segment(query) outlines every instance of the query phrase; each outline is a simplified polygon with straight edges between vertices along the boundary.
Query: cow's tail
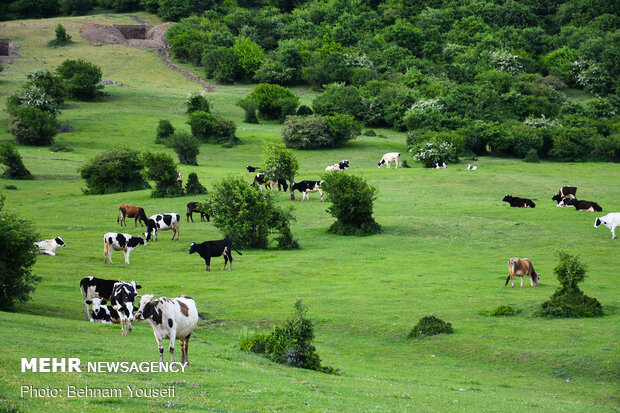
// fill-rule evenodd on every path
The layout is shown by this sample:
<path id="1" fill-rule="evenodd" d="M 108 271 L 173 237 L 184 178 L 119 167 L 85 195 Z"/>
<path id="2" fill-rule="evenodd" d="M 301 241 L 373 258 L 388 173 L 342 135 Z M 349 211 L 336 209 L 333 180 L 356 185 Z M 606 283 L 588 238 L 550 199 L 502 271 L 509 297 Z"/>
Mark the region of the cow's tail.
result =
<path id="1" fill-rule="evenodd" d="M 85 283 L 83 278 L 80 282 L 80 290 L 83 298 L 85 299 L 86 298 L 84 286 Z"/>
<path id="2" fill-rule="evenodd" d="M 117 218 L 117 224 L 120 220 L 121 209 L 119 206 L 119 212 Z"/>
<path id="3" fill-rule="evenodd" d="M 505 285 L 506 287 L 509 282 L 510 278 L 510 274 L 509 274 L 506 279 Z"/>
<path id="4" fill-rule="evenodd" d="M 235 249 L 233 245 L 232 244 L 231 242 L 231 248 L 240 255 L 244 255 L 242 253 Z"/>

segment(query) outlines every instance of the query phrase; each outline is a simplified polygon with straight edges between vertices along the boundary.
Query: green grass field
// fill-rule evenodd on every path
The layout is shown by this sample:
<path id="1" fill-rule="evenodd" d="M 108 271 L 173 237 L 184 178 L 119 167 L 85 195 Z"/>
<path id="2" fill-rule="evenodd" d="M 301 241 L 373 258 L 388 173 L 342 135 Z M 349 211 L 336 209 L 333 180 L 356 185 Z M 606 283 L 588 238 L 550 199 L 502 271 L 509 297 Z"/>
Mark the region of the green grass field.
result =
<path id="1" fill-rule="evenodd" d="M 158 119 L 170 119 L 176 128 L 186 128 L 184 98 L 200 86 L 167 69 L 153 51 L 114 46 L 93 47 L 79 37 L 79 28 L 87 22 L 128 25 L 134 20 L 121 14 L 0 23 L 0 36 L 19 44 L 21 56 L 0 76 L 0 102 L 25 81 L 25 74 L 38 68 L 54 68 L 65 59 L 82 57 L 102 67 L 104 78 L 119 81 L 123 86 L 106 86 L 112 97 L 93 103 L 69 101 L 58 120 L 71 124 L 76 131 L 56 136 L 75 150 L 52 154 L 48 147 L 19 147 L 27 167 L 36 177 L 35 181 L 0 181 L 0 190 L 7 195 L 5 209 L 31 221 L 43 239 L 61 235 L 68 245 L 53 257 L 40 255 L 33 271 L 43 277 L 30 302 L 16 306 L 16 313 L 0 313 L 2 351 L 0 355 L 0 406 L 3 411 L 303 411 L 620 411 L 619 286 L 620 240 L 612 240 L 608 228 L 593 229 L 595 214 L 556 207 L 550 198 L 562 185 L 578 185 L 580 198 L 596 201 L 608 212 L 620 211 L 620 165 L 599 163 L 525 163 L 515 159 L 480 158 L 478 171 L 466 171 L 466 164 L 451 165 L 445 170 L 376 168 L 383 152 L 406 152 L 405 135 L 381 129 L 378 137 L 361 137 L 338 150 L 294 151 L 300 163 L 299 179 L 318 179 L 327 165 L 348 158 L 352 167 L 347 173 L 361 175 L 379 190 L 374 215 L 385 231 L 379 235 L 363 238 L 334 236 L 325 231 L 333 220 L 313 193 L 310 202 L 294 204 L 297 220 L 291 229 L 303 248 L 293 251 L 245 250 L 230 272 L 221 271 L 222 258 L 213 259 L 211 273 L 204 273 L 204 260 L 188 253 L 190 243 L 222 238 L 210 223 L 182 223 L 179 243 L 170 241 L 171 232 L 161 232 L 162 239 L 132 252 L 130 266 L 123 264 L 122 252 L 113 253 L 114 265 L 103 264 L 103 233 L 121 230 L 116 222 L 118 204 L 143 205 L 148 215 L 165 212 L 185 213 L 185 203 L 199 198 L 151 199 L 148 190 L 102 196 L 83 196 L 78 167 L 99 150 L 125 143 L 141 150 L 171 151 L 153 143 Z M 188 346 L 191 365 L 183 374 L 20 373 L 21 357 L 78 357 L 83 361 L 158 361 L 158 350 L 149 324 L 134 322 L 134 331 L 124 338 L 119 327 L 86 322 L 78 282 L 87 276 L 140 281 L 142 292 L 163 296 L 192 295 L 204 317 Z M 233 104 L 254 85 L 218 86 L 209 96 L 214 112 L 235 119 L 242 144 L 232 149 L 202 144 L 197 167 L 180 166 L 184 176 L 195 171 L 205 187 L 230 174 L 251 179 L 244 166 L 262 163 L 263 144 L 280 140 L 280 124 L 244 125 L 242 110 Z M 316 327 L 315 344 L 324 364 L 341 369 L 342 375 L 330 375 L 287 367 L 238 349 L 239 338 L 250 331 L 266 331 L 292 314 L 293 303 L 302 298 Z M 589 267 L 583 290 L 603 303 L 606 316 L 596 319 L 547 320 L 534 317 L 534 309 L 557 289 L 558 283 L 553 274 L 559 248 L 580 256 Z M 21 398 L 21 386 L 65 388 L 69 385 L 124 389 L 123 398 Z M 540 287 L 504 288 L 509 256 L 529 257 L 541 275 Z M 431 313 L 453 324 L 454 334 L 409 342 L 405 336 L 421 317 Z M 175 388 L 174 398 L 131 398 L 126 387 Z M 45 46 L 60 21 L 77 42 L 68 48 L 50 49 Z M 505 194 L 533 198 L 536 209 L 515 209 L 500 201 Z M 490 312 L 502 303 L 521 310 L 515 317 L 490 317 Z M 0 140 L 10 140 L 6 110 L 0 112 Z M 305 89 L 294 89 L 308 105 L 315 94 Z M 275 194 L 282 207 L 291 204 L 287 193 Z M 139 234 L 130 220 L 126 232 Z M 4 191 L 7 184 L 17 185 L 18 191 Z"/>

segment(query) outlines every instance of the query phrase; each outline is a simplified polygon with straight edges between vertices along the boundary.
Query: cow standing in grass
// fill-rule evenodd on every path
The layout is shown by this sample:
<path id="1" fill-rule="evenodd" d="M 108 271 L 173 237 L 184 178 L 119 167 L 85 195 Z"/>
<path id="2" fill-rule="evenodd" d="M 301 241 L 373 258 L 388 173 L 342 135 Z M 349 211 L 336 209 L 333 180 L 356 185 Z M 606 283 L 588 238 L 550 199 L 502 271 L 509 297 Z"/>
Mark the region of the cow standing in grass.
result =
<path id="1" fill-rule="evenodd" d="M 126 218 L 135 218 L 135 227 L 137 227 L 137 223 L 139 220 L 142 226 L 148 224 L 146 215 L 144 210 L 142 207 L 124 204 L 119 205 L 119 215 L 117 218 L 117 222 L 121 221 L 120 222 L 121 226 L 127 226 L 126 222 Z"/>
<path id="2" fill-rule="evenodd" d="M 205 261 L 206 265 L 206 272 L 210 272 L 210 261 L 212 257 L 218 257 L 224 255 L 225 261 L 222 271 L 226 269 L 226 263 L 230 262 L 229 266 L 229 270 L 232 270 L 232 250 L 236 251 L 240 256 L 242 253 L 233 248 L 231 240 L 227 239 L 221 239 L 223 240 L 211 241 L 206 241 L 202 243 L 192 243 L 188 254 L 198 253 Z"/>
<path id="3" fill-rule="evenodd" d="M 145 240 L 141 237 L 137 237 L 127 234 L 109 232 L 104 235 L 104 263 L 107 263 L 108 259 L 112 265 L 113 264 L 111 256 L 112 251 L 124 251 L 125 264 L 130 264 L 129 259 L 130 252 L 135 248 L 139 246 L 146 246 L 147 244 Z"/>
<path id="4" fill-rule="evenodd" d="M 179 228 L 180 218 L 179 214 L 173 213 L 167 213 L 163 214 L 157 214 L 150 217 L 148 221 L 147 230 L 145 234 L 146 240 L 150 241 L 154 232 L 155 236 L 155 241 L 159 240 L 158 239 L 158 231 L 172 230 L 173 232 L 172 241 L 176 237 L 178 242 L 180 232 Z"/>
<path id="5" fill-rule="evenodd" d="M 509 274 L 506 280 L 505 287 L 511 279 L 512 281 L 512 288 L 514 288 L 514 276 L 521 276 L 521 287 L 523 287 L 523 276 L 529 276 L 531 286 L 539 285 L 540 274 L 536 273 L 530 260 L 526 258 L 523 259 L 514 257 L 508 260 L 509 266 Z"/>

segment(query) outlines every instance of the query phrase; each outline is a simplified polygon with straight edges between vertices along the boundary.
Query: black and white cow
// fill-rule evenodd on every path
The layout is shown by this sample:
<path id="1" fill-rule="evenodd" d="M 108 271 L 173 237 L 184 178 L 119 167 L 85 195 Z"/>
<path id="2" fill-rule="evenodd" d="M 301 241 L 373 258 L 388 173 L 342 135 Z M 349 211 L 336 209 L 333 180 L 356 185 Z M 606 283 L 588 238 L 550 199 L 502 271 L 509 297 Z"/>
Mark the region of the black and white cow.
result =
<path id="1" fill-rule="evenodd" d="M 205 216 L 207 222 L 210 222 L 210 218 L 209 214 L 205 211 L 201 209 L 197 202 L 189 202 L 187 205 L 187 210 L 186 217 L 187 221 L 191 220 L 193 223 L 193 213 L 196 212 L 200 213 L 201 222 L 205 222 Z"/>
<path id="2" fill-rule="evenodd" d="M 620 226 L 620 213 L 610 213 L 602 217 L 596 218 L 594 228 L 598 228 L 601 224 L 607 226 L 611 231 L 612 235 L 612 239 L 616 239 L 615 229 Z"/>
<path id="3" fill-rule="evenodd" d="M 343 160 L 338 163 L 329 166 L 325 168 L 325 171 L 329 172 L 334 171 L 343 171 L 350 168 L 349 161 L 347 160 Z"/>
<path id="4" fill-rule="evenodd" d="M 147 244 L 143 237 L 137 236 L 133 236 L 130 234 L 126 234 L 111 232 L 104 234 L 104 263 L 107 263 L 108 259 L 111 264 L 113 264 L 111 256 L 112 251 L 124 251 L 125 264 L 130 264 L 129 259 L 130 252 L 135 248 L 139 246 L 146 246 Z"/>
<path id="5" fill-rule="evenodd" d="M 401 162 L 400 153 L 386 153 L 378 163 L 378 167 L 380 168 L 385 164 L 387 164 L 387 168 L 389 169 L 392 161 L 395 163 L 395 168 L 397 168 L 401 166 Z"/>
<path id="6" fill-rule="evenodd" d="M 132 332 L 131 322 L 133 319 L 134 303 L 137 296 L 137 289 L 141 288 L 141 286 L 137 285 L 135 281 L 129 282 L 116 282 L 113 289 L 110 301 L 113 309 L 117 311 L 119 316 L 122 335 L 127 335 L 127 329 Z"/>
<path id="7" fill-rule="evenodd" d="M 91 300 L 85 300 L 85 305 L 92 305 L 92 311 L 90 321 L 92 322 L 96 322 L 112 324 L 120 324 L 120 317 L 118 312 L 111 306 L 102 304 L 102 299 L 98 298 L 94 298 Z"/>
<path id="8" fill-rule="evenodd" d="M 577 187 L 567 186 L 563 186 L 565 187 L 561 187 L 557 195 L 559 195 L 561 199 L 562 198 L 576 198 Z"/>
<path id="9" fill-rule="evenodd" d="M 571 199 L 569 198 L 564 198 L 559 194 L 555 194 L 552 198 L 552 200 L 556 201 L 557 205 L 555 206 L 560 207 L 572 207 L 575 205 L 570 205 L 566 203 L 562 202 L 565 199 Z"/>
<path id="10" fill-rule="evenodd" d="M 513 197 L 509 195 L 507 195 L 503 198 L 502 202 L 508 202 L 510 205 L 510 207 L 531 208 L 535 208 L 535 204 L 532 200 L 524 198 L 517 197 Z"/>
<path id="11" fill-rule="evenodd" d="M 80 282 L 80 288 L 84 303 L 84 307 L 87 320 L 91 319 L 88 309 L 88 305 L 86 301 L 91 301 L 95 298 L 99 298 L 104 303 L 111 300 L 111 298 L 114 286 L 117 282 L 117 280 L 110 280 L 97 278 L 92 276 L 84 277 Z M 138 284 L 137 288 L 142 288 Z"/>
<path id="12" fill-rule="evenodd" d="M 564 198 L 557 206 L 574 206 L 577 211 L 587 211 L 594 212 L 592 211 L 601 212 L 603 208 L 595 202 L 582 200 L 578 200 L 574 198 Z"/>
<path id="13" fill-rule="evenodd" d="M 269 187 L 271 191 L 277 186 L 280 191 L 288 191 L 288 185 L 285 179 L 281 179 L 273 180 L 266 179 L 264 173 L 259 173 L 255 175 L 252 185 L 253 186 L 259 185 L 258 186 L 262 191 L 263 186 Z"/>
<path id="14" fill-rule="evenodd" d="M 198 314 L 195 301 L 191 297 L 185 296 L 170 299 L 163 297 L 155 300 L 153 295 L 143 295 L 140 302 L 140 306 L 135 315 L 136 320 L 147 320 L 153 329 L 154 335 L 157 342 L 160 355 L 160 362 L 164 363 L 163 350 L 163 339 L 169 338 L 170 344 L 169 348 L 171 356 L 171 362 L 175 363 L 174 354 L 175 340 L 178 338 L 180 342 L 182 353 L 180 362 L 189 365 L 188 356 L 188 345 L 191 335 L 196 327 L 198 320 Z"/>
<path id="15" fill-rule="evenodd" d="M 261 168 L 257 167 L 253 167 L 249 165 L 247 165 L 246 168 L 247 171 L 251 173 L 253 173 L 257 171 L 257 170 L 261 170 Z"/>
<path id="16" fill-rule="evenodd" d="M 210 261 L 212 257 L 218 257 L 224 255 L 225 261 L 223 268 L 225 271 L 226 264 L 230 261 L 229 270 L 232 270 L 232 250 L 236 251 L 240 256 L 242 253 L 233 248 L 231 240 L 227 239 L 221 239 L 223 240 L 210 241 L 206 241 L 202 243 L 192 243 L 188 254 L 198 253 L 205 261 L 206 265 L 206 272 L 210 272 Z"/>
<path id="17" fill-rule="evenodd" d="M 302 202 L 307 198 L 309 202 L 309 197 L 308 193 L 319 192 L 321 196 L 320 200 L 322 202 L 324 197 L 324 193 L 321 188 L 323 181 L 317 181 L 305 180 L 303 181 L 297 182 L 293 184 L 292 189 L 293 191 L 297 190 L 302 193 Z"/>
<path id="18" fill-rule="evenodd" d="M 173 234 L 172 241 L 176 237 L 178 242 L 179 236 L 179 228 L 180 218 L 179 214 L 173 213 L 166 213 L 162 214 L 157 214 L 150 217 L 148 221 L 147 230 L 145 234 L 146 240 L 150 241 L 154 232 L 156 242 L 158 239 L 158 231 L 172 230 Z"/>
<path id="19" fill-rule="evenodd" d="M 55 256 L 55 251 L 57 247 L 65 247 L 66 245 L 60 236 L 59 236 L 54 239 L 50 239 L 36 242 L 33 244 L 39 248 L 39 253 L 46 255 Z"/>

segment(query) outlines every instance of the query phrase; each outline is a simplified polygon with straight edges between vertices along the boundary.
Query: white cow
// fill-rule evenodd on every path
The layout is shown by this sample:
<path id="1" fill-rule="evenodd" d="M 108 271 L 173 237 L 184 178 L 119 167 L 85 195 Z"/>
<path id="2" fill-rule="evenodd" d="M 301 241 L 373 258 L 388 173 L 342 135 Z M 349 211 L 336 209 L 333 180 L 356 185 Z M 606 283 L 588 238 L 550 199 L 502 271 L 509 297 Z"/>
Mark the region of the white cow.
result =
<path id="1" fill-rule="evenodd" d="M 182 348 L 181 363 L 187 363 L 189 366 L 188 355 L 188 343 L 191 335 L 197 325 L 198 319 L 198 314 L 195 302 L 191 297 L 183 296 L 171 299 L 164 297 L 155 300 L 153 295 L 143 295 L 140 302 L 140 306 L 135 316 L 135 320 L 147 320 L 153 329 L 154 334 L 157 342 L 160 355 L 160 362 L 164 362 L 163 351 L 163 339 L 169 338 L 170 342 L 170 346 L 171 362 L 175 362 L 174 357 L 174 347 L 175 341 L 178 337 Z"/>
<path id="2" fill-rule="evenodd" d="M 611 230 L 612 234 L 612 239 L 616 239 L 615 231 L 616 227 L 620 227 L 620 213 L 610 213 L 606 215 L 595 220 L 594 228 L 598 228 L 602 224 L 606 226 Z"/>
<path id="3" fill-rule="evenodd" d="M 37 242 L 33 244 L 39 248 L 39 253 L 52 256 L 55 256 L 55 251 L 57 247 L 65 247 L 66 245 L 60 236 L 59 236 L 54 239 L 50 239 Z"/>
<path id="4" fill-rule="evenodd" d="M 397 167 L 401 165 L 400 153 L 388 153 L 384 154 L 380 162 L 378 162 L 378 167 L 381 168 L 386 163 L 389 170 L 391 162 L 395 162 L 395 168 L 399 168 Z"/>

